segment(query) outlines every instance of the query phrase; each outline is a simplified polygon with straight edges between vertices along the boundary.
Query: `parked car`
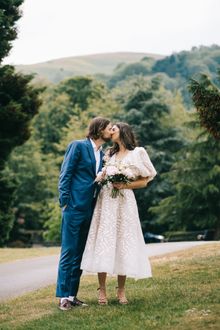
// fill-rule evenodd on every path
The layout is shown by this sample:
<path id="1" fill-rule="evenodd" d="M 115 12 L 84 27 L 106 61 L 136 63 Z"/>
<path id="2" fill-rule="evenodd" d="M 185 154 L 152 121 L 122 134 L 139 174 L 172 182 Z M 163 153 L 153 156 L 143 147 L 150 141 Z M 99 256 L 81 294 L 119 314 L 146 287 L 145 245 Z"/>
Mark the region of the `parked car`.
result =
<path id="1" fill-rule="evenodd" d="M 214 232 L 215 234 L 214 230 L 204 230 L 204 232 L 198 235 L 197 234 L 197 239 L 199 240 L 203 240 L 207 241 L 215 239 L 214 238 Z"/>
<path id="2" fill-rule="evenodd" d="M 160 235 L 154 234 L 150 232 L 146 232 L 145 231 L 144 236 L 145 243 L 161 243 L 165 241 L 165 237 L 162 235 Z"/>

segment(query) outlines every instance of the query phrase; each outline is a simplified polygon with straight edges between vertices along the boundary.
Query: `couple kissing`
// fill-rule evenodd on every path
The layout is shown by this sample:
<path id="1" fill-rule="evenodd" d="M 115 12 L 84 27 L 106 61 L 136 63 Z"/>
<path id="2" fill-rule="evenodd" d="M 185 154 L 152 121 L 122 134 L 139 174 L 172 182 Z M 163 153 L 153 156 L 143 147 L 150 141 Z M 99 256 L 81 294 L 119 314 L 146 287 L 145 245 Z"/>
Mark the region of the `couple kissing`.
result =
<path id="1" fill-rule="evenodd" d="M 146 187 L 148 183 L 155 177 L 156 171 L 144 147 L 138 147 L 131 126 L 125 123 L 111 124 L 110 120 L 96 116 L 90 123 L 86 139 L 71 142 L 67 148 L 61 168 L 59 180 L 59 200 L 62 211 L 61 250 L 58 272 L 56 295 L 59 299 L 59 308 L 64 311 L 72 308 L 88 306 L 85 302 L 81 301 L 77 297 L 82 271 L 98 274 L 98 305 L 108 305 L 106 285 L 107 274 L 117 276 L 117 299 L 120 304 L 128 304 L 125 292 L 126 277 L 138 279 L 152 276 L 151 269 L 142 232 L 137 205 L 133 190 Z M 103 153 L 102 145 L 110 140 L 114 144 Z"/>

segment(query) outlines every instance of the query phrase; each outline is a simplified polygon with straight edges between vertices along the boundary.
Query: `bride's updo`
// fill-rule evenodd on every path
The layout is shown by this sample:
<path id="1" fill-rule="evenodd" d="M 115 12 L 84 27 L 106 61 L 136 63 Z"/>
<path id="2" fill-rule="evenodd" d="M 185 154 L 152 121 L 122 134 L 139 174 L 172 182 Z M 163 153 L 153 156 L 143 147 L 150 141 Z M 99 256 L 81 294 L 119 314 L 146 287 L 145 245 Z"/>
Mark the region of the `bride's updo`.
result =
<path id="1" fill-rule="evenodd" d="M 117 123 L 115 123 L 115 127 L 116 125 L 119 129 L 119 136 L 120 140 L 124 147 L 128 150 L 134 150 L 137 145 L 137 142 L 135 136 L 131 127 L 129 124 L 121 122 Z M 114 142 L 113 146 L 109 149 L 109 152 L 110 156 L 111 156 L 119 151 L 119 146 L 117 142 Z"/>

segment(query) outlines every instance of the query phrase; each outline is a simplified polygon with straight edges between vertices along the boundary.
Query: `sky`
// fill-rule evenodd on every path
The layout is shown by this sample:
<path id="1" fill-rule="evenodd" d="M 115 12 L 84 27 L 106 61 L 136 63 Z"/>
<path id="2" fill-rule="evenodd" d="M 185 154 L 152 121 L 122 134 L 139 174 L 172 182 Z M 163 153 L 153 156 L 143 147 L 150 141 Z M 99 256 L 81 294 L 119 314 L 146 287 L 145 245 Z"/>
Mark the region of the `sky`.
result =
<path id="1" fill-rule="evenodd" d="M 13 43 L 13 47 L 8 57 L 4 59 L 4 64 L 30 64 L 42 62 L 58 58 L 82 55 L 112 52 L 142 52 L 166 55 L 183 50 L 189 50 L 194 46 L 220 44 L 220 0 L 214 0 L 25 0 L 22 6 L 23 16 L 17 23 L 18 31 L 18 37 Z"/>

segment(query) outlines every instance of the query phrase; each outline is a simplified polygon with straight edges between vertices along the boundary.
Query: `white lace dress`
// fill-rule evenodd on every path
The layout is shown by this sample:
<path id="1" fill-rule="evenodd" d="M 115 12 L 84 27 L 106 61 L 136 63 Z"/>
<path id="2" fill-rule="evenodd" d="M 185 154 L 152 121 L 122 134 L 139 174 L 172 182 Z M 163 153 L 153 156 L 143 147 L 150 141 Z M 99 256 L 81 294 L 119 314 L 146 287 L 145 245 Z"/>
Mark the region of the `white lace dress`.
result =
<path id="1" fill-rule="evenodd" d="M 133 190 L 129 189 L 122 190 L 124 196 L 119 196 L 113 199 L 110 195 L 112 187 L 104 186 L 100 192 L 94 212 L 86 245 L 81 264 L 81 269 L 87 272 L 95 273 L 100 272 L 105 272 L 112 275 L 125 275 L 137 279 L 151 277 L 151 267 L 147 255 L 147 248 L 144 241 L 136 201 Z M 145 149 L 141 147 L 137 147 L 128 153 L 121 161 L 121 162 L 134 168 L 136 176 L 149 177 L 151 181 L 157 173 Z M 116 162 L 114 154 L 109 161 L 113 164 Z"/>

